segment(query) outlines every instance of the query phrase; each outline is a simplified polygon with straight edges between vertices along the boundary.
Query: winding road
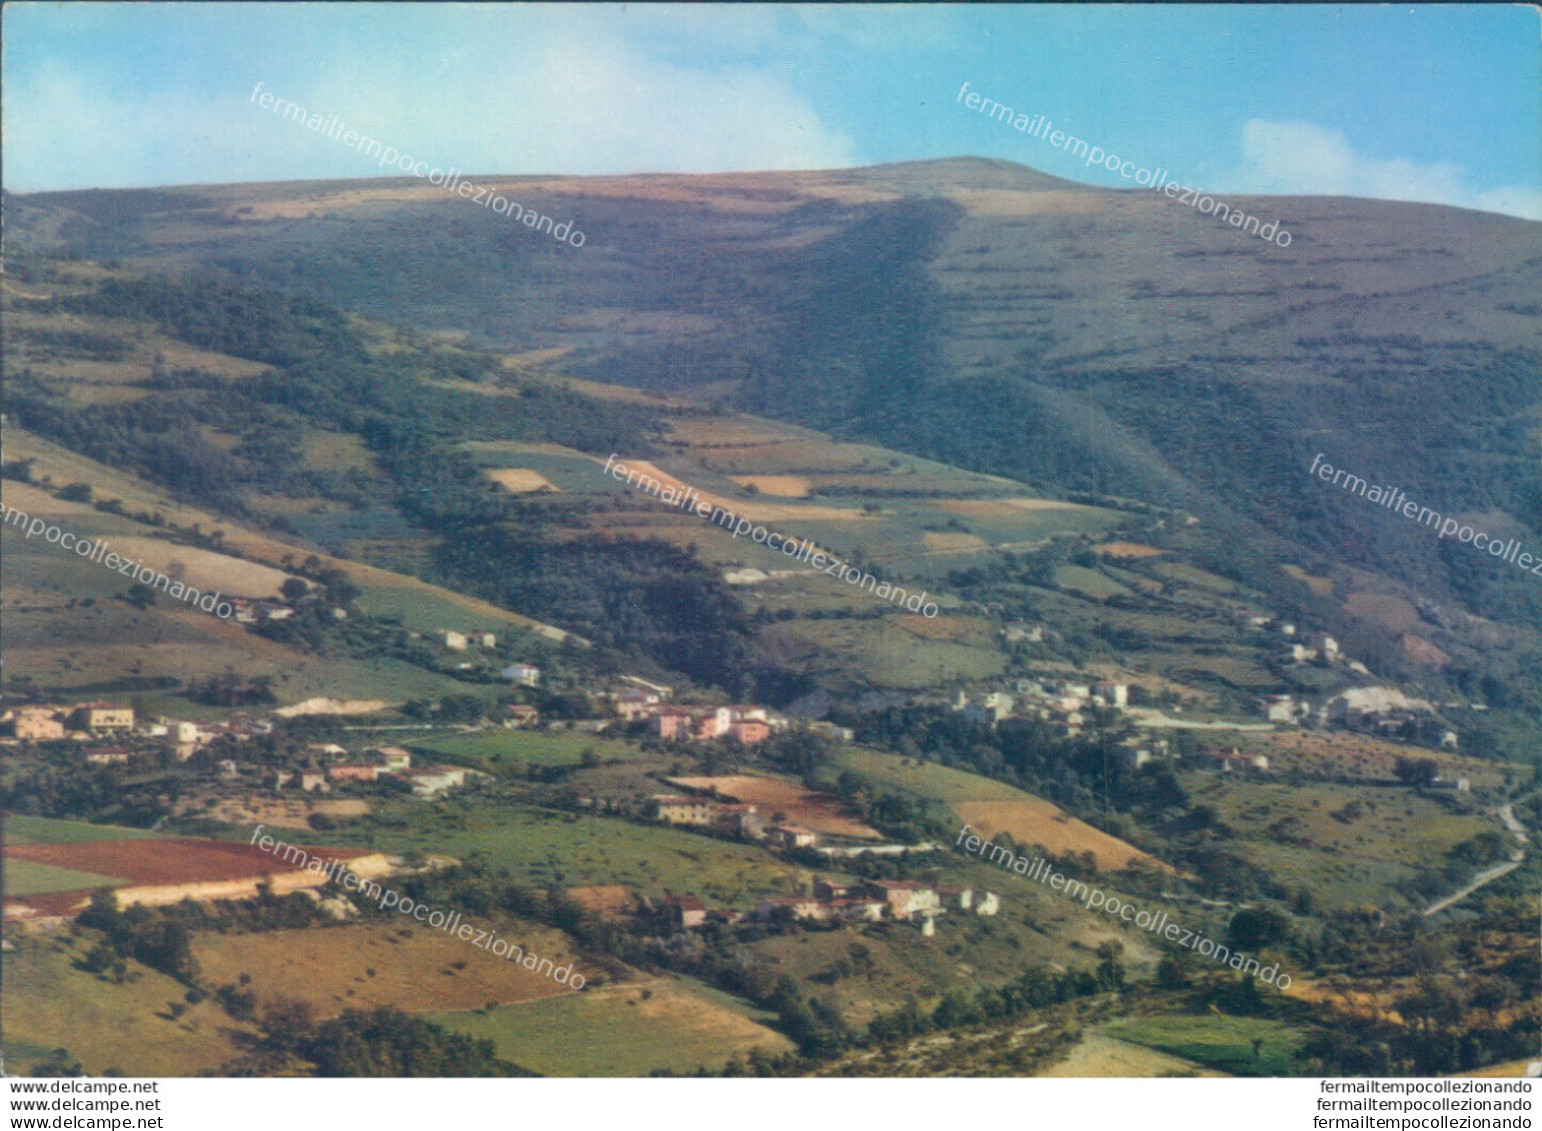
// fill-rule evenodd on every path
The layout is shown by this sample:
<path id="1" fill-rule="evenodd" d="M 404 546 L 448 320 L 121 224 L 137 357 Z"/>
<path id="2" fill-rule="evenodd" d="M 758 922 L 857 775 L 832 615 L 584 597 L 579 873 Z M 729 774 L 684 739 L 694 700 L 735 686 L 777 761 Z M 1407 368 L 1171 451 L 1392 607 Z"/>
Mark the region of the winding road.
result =
<path id="1" fill-rule="evenodd" d="M 1511 861 L 1481 872 L 1464 888 L 1432 905 L 1423 912 L 1427 918 L 1459 902 L 1477 890 L 1521 866 L 1525 858 L 1525 848 L 1518 848 L 1512 855 Z M 1525 829 L 1514 816 L 1512 804 L 1506 804 L 1497 810 L 1497 814 L 1507 830 L 1511 832 L 1521 844 L 1526 845 L 1531 841 Z"/>

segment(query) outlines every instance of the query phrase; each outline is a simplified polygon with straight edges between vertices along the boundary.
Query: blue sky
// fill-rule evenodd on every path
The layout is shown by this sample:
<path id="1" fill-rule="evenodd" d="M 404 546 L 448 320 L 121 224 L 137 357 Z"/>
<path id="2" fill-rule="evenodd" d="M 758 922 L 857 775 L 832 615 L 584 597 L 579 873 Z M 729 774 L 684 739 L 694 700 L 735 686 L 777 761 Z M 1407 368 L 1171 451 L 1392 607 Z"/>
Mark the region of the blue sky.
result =
<path id="1" fill-rule="evenodd" d="M 1338 194 L 1445 203 L 1542 218 L 1542 42 L 1538 11 L 1521 5 L 1067 6 L 172 4 L 10 3 L 3 11 L 5 177 L 11 191 L 376 176 L 367 157 L 261 109 L 249 99 L 256 84 L 435 164 L 483 174 L 698 172 L 838 167 L 969 154 L 1002 158 L 1089 183 L 1130 188 L 1129 182 L 966 109 L 955 100 L 962 83 L 1016 109 L 1041 114 L 1106 150 L 1213 191 Z"/>

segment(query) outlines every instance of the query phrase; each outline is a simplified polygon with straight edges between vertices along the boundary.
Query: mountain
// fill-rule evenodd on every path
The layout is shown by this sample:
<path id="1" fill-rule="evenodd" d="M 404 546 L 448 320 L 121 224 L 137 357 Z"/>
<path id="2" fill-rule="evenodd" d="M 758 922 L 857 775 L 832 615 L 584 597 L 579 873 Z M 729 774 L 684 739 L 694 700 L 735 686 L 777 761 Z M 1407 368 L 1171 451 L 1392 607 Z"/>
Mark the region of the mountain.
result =
<path id="1" fill-rule="evenodd" d="M 1420 642 L 1438 626 L 1481 655 L 1499 629 L 1542 628 L 1542 590 L 1524 573 L 1310 477 L 1314 456 L 1506 540 L 1514 536 L 1542 553 L 1542 471 L 1535 458 L 1542 355 L 1542 224 L 1453 208 L 1340 198 L 1224 197 L 1225 203 L 1290 233 L 1285 249 L 1154 191 L 1093 189 L 1007 162 L 965 158 L 815 173 L 476 179 L 544 214 L 574 221 L 588 239 L 576 249 L 417 180 L 387 180 L 56 193 L 6 199 L 16 246 L 107 260 L 124 268 L 309 296 L 474 348 L 492 349 L 556 374 L 692 396 L 1025 483 L 1049 495 L 1088 491 L 1182 510 L 1204 520 L 1201 564 L 1289 601 L 1310 599 L 1280 567 L 1331 577 L 1340 632 L 1358 626 L 1395 654 L 1430 657 L 1400 618 L 1366 614 L 1391 600 L 1420 608 L 1412 633 Z M 1507 639 L 1506 675 L 1534 683 L 1541 669 L 1534 647 Z"/>

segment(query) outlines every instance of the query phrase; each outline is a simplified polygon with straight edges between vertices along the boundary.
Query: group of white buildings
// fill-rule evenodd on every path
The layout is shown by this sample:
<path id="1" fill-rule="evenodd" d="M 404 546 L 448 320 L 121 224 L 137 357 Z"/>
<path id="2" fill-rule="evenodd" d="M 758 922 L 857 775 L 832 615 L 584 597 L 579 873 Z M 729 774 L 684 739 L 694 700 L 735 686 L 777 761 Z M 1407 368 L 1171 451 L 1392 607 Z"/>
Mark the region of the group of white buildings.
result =
<path id="1" fill-rule="evenodd" d="M 139 722 L 132 706 L 109 702 L 91 702 L 72 707 L 37 705 L 17 707 L 0 715 L 1 742 L 42 741 L 65 741 L 92 742 L 108 736 L 118 738 L 137 737 L 168 740 L 179 759 L 185 761 L 205 745 L 222 736 L 244 741 L 255 734 L 272 733 L 272 723 L 242 716 L 225 723 L 203 723 L 166 717 L 150 722 Z M 126 763 L 135 752 L 122 747 L 92 748 L 87 751 L 88 760 L 96 764 Z"/>
<path id="2" fill-rule="evenodd" d="M 1010 717 L 1029 718 L 1062 723 L 1070 737 L 1079 736 L 1091 707 L 1123 709 L 1129 706 L 1129 684 L 1108 681 L 1084 682 L 1072 679 L 1047 683 L 1030 679 L 1017 680 L 1013 691 L 992 691 L 973 697 L 961 691 L 952 702 L 952 709 L 974 722 L 992 726 Z"/>

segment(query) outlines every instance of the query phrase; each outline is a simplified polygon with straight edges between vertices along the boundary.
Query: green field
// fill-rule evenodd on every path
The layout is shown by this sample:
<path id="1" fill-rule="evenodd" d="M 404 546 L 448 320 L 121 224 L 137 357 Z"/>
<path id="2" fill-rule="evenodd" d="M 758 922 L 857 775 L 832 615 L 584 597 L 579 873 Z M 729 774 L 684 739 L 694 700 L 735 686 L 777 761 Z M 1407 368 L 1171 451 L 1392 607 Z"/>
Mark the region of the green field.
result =
<path id="1" fill-rule="evenodd" d="M 840 767 L 863 775 L 882 785 L 945 804 L 973 801 L 1015 801 L 1028 799 L 1028 795 L 1010 785 L 934 763 L 923 762 L 861 748 L 849 747 L 839 753 L 837 760 Z"/>
<path id="2" fill-rule="evenodd" d="M 1066 565 L 1058 568 L 1055 572 L 1055 582 L 1062 587 L 1075 591 L 1096 599 L 1101 599 L 1113 596 L 1130 596 L 1132 591 L 1096 570 L 1074 565 Z"/>
<path id="3" fill-rule="evenodd" d="M 120 840 L 152 838 L 159 835 L 146 830 L 103 824 L 97 824 L 7 813 L 4 816 L 4 835 L 6 844 L 60 844 L 107 840 Z"/>
<path id="4" fill-rule="evenodd" d="M 1235 835 L 1234 848 L 1284 882 L 1308 888 L 1326 905 L 1402 902 L 1388 887 L 1412 876 L 1418 870 L 1444 867 L 1447 852 L 1459 842 L 1496 829 L 1496 823 L 1482 815 L 1451 813 L 1438 801 L 1410 789 L 1317 783 L 1299 786 L 1265 782 L 1231 781 L 1216 774 L 1183 774 L 1181 780 L 1195 802 L 1209 805 Z"/>
<path id="5" fill-rule="evenodd" d="M 555 733 L 514 730 L 491 729 L 473 733 L 446 735 L 409 743 L 415 749 L 429 750 L 451 761 L 492 772 L 512 762 L 550 766 L 579 764 L 585 752 L 590 750 L 603 761 L 632 760 L 642 756 L 638 749 L 625 743 L 585 733 Z"/>
<path id="6" fill-rule="evenodd" d="M 444 853 L 462 858 L 480 852 L 494 868 L 508 868 L 516 878 L 545 887 L 620 883 L 652 896 L 673 893 L 693 893 L 712 906 L 751 907 L 764 897 L 798 894 L 811 875 L 755 847 L 715 839 L 663 826 L 634 823 L 618 819 L 521 808 L 451 804 L 445 807 L 405 801 L 384 804 L 373 837 L 373 847 L 392 852 Z M 315 842 L 356 844 L 356 838 L 316 835 Z"/>
<path id="7" fill-rule="evenodd" d="M 1225 1016 L 1152 1016 L 1117 1020 L 1102 1026 L 1101 1031 L 1118 1039 L 1155 1049 L 1216 1069 L 1240 1076 L 1286 1076 L 1299 1074 L 1300 1064 L 1293 1055 L 1305 1036 L 1301 1030 L 1273 1020 Z M 1261 1038 L 1258 1060 L 1254 1056 L 1252 1041 Z"/>
<path id="8" fill-rule="evenodd" d="M 63 1046 L 94 1076 L 113 1068 L 128 1076 L 188 1076 L 216 1068 L 241 1054 L 231 1036 L 250 1032 L 250 1026 L 232 1020 L 210 999 L 188 1008 L 181 1018 L 173 1020 L 168 1006 L 184 1001 L 187 987 L 158 972 L 129 960 L 130 979 L 119 985 L 85 972 L 74 965 L 92 945 L 86 938 L 19 938 L 17 951 L 6 954 L 3 1007 L 5 1056 L 9 1072 L 22 1075 L 43 1052 Z"/>
<path id="9" fill-rule="evenodd" d="M 110 877 L 29 861 L 6 858 L 3 869 L 5 894 L 11 897 L 119 886 L 124 880 L 114 877 Z"/>
<path id="10" fill-rule="evenodd" d="M 431 1019 L 451 1030 L 493 1040 L 501 1057 L 547 1076 L 624 1077 L 644 1076 L 659 1068 L 686 1074 L 703 1065 L 715 1068 L 737 1053 L 760 1047 L 777 1054 L 792 1047 L 786 1039 L 755 1021 L 750 1010 L 722 994 L 697 992 L 697 987 L 667 979 L 651 979 L 644 983 L 629 983 L 494 1009 L 490 1014 L 464 1012 L 433 1014 Z"/>

